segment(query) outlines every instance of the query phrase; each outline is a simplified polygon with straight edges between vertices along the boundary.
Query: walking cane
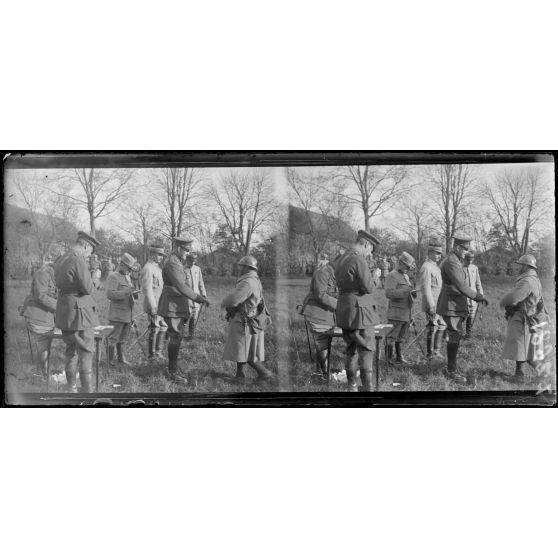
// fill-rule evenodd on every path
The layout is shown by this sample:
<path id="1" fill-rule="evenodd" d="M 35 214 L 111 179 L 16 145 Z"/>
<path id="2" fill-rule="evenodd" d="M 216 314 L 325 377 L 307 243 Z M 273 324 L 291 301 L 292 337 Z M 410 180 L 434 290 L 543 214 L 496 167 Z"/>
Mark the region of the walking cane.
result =
<path id="1" fill-rule="evenodd" d="M 423 356 L 425 356 L 425 354 L 421 344 L 417 342 L 421 334 L 426 330 L 427 326 L 427 324 L 418 334 L 416 328 L 416 323 L 413 319 L 412 323 L 415 334 L 416 335 L 414 340 L 410 343 L 406 349 L 407 351 L 416 341 L 417 343 Z"/>

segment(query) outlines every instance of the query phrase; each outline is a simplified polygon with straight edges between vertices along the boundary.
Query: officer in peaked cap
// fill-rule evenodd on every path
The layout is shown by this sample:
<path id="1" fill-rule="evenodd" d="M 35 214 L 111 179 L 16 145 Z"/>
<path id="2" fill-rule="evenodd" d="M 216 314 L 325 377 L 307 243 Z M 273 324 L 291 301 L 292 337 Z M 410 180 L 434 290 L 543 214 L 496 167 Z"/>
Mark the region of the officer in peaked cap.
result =
<path id="1" fill-rule="evenodd" d="M 335 277 L 339 291 L 336 309 L 337 325 L 343 329 L 343 338 L 346 344 L 346 354 L 345 365 L 349 391 L 358 392 L 356 377 L 357 353 L 363 391 L 372 391 L 373 345 L 373 328 L 377 321 L 373 304 L 372 293 L 374 286 L 374 281 L 366 259 L 381 242 L 371 231 L 359 230 L 354 244 L 335 261 Z"/>
<path id="2" fill-rule="evenodd" d="M 193 242 L 190 238 L 176 237 L 173 240 L 173 251 L 164 263 L 162 272 L 163 282 L 163 290 L 159 300 L 157 313 L 164 318 L 168 328 L 168 366 L 167 375 L 170 380 L 182 382 L 186 379 L 178 370 L 178 357 L 185 324 L 188 320 L 190 315 L 190 300 L 209 305 L 209 300 L 204 296 L 195 292 L 187 283 L 186 275 L 183 265 Z"/>
<path id="3" fill-rule="evenodd" d="M 436 239 L 431 239 L 428 246 L 427 256 L 419 272 L 418 278 L 418 282 L 422 296 L 422 311 L 426 313 L 427 331 L 426 341 L 427 351 L 427 359 L 437 359 L 444 360 L 441 351 L 442 340 L 446 329 L 444 318 L 435 312 L 442 285 L 442 279 L 439 264 L 443 252 L 441 242 Z"/>
<path id="4" fill-rule="evenodd" d="M 96 303 L 91 293 L 94 287 L 87 261 L 93 250 L 101 244 L 93 235 L 80 231 L 73 247 L 55 262 L 54 274 L 58 295 L 55 314 L 55 326 L 62 330 L 63 341 L 66 345 L 65 356 L 66 360 L 65 365 L 67 384 L 70 392 L 77 392 L 76 377 L 77 368 L 79 362 L 80 381 L 83 392 L 90 393 L 92 388 L 92 359 L 94 347 L 94 329 L 99 323 L 96 311 Z"/>
<path id="5" fill-rule="evenodd" d="M 487 300 L 482 293 L 475 291 L 468 286 L 466 274 L 463 264 L 464 257 L 470 249 L 471 239 L 463 236 L 454 236 L 453 248 L 450 253 L 441 264 L 442 287 L 437 304 L 437 314 L 442 315 L 446 324 L 448 333 L 447 354 L 447 378 L 460 382 L 468 380 L 457 370 L 457 356 L 462 334 L 463 323 L 468 315 L 468 299 L 472 299 L 477 303 L 489 304 Z"/>
<path id="6" fill-rule="evenodd" d="M 472 289 L 484 294 L 478 267 L 472 263 L 474 255 L 470 249 L 464 256 L 464 265 L 468 286 Z M 475 320 L 478 304 L 472 299 L 468 299 L 468 306 L 469 312 L 465 322 L 466 333 L 464 337 L 466 339 L 470 338 L 472 334 L 472 330 Z"/>
<path id="7" fill-rule="evenodd" d="M 202 272 L 200 267 L 196 265 L 197 259 L 197 255 L 193 252 L 189 252 L 186 256 L 185 270 L 187 283 L 196 293 L 206 297 L 206 291 Z M 193 339 L 195 335 L 195 331 L 200 310 L 200 304 L 190 300 L 190 317 L 188 323 L 190 338 Z"/>

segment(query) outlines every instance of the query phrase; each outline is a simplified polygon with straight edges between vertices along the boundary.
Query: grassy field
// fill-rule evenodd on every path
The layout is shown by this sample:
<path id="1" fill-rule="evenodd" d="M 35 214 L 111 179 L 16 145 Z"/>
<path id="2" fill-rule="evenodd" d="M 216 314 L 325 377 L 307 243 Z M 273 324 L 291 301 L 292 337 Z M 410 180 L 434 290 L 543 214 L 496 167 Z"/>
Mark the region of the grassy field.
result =
<path id="1" fill-rule="evenodd" d="M 197 339 L 185 339 L 182 345 L 179 366 L 191 376 L 188 385 L 178 385 L 164 379 L 165 361 L 149 362 L 138 344 L 126 354 L 132 366 L 113 365 L 108 376 L 104 366 L 104 351 L 102 357 L 100 392 L 203 392 L 258 391 L 262 389 L 251 379 L 242 388 L 233 385 L 226 380 L 234 374 L 235 364 L 221 360 L 227 325 L 219 302 L 234 285 L 234 278 L 207 277 L 206 284 L 212 306 L 204 309 L 198 324 Z M 513 284 L 513 279 L 484 278 L 485 292 L 491 303 L 477 319 L 472 339 L 461 343 L 459 364 L 463 371 L 474 375 L 475 383 L 465 387 L 446 380 L 442 373 L 444 363 L 429 365 L 423 357 L 424 335 L 405 355 L 411 365 L 392 367 L 386 374 L 382 365 L 381 391 L 506 390 L 515 389 L 505 378 L 513 372 L 514 363 L 500 358 L 505 335 L 505 320 L 497 302 Z M 296 313 L 296 305 L 303 300 L 310 282 L 309 278 L 282 278 L 264 281 L 266 300 L 274 321 L 266 335 L 266 364 L 278 377 L 280 391 L 327 391 L 327 387 L 315 373 L 315 364 L 310 363 L 304 320 Z M 5 383 L 8 393 L 41 392 L 45 390 L 45 383 L 32 364 L 24 320 L 16 312 L 29 290 L 29 282 L 5 282 Z M 332 372 L 343 369 L 343 341 L 334 338 L 332 352 Z M 53 343 L 51 367 L 53 371 L 63 371 L 63 341 Z M 108 303 L 103 289 L 95 293 L 102 323 L 107 323 Z M 374 294 L 381 321 L 385 321 L 387 303 L 382 289 Z M 545 298 L 554 313 L 554 284 L 545 283 Z M 418 332 L 426 323 L 417 303 L 416 311 Z M 329 391 L 345 391 L 345 383 L 332 381 Z M 51 391 L 65 392 L 66 386 L 62 383 L 51 382 Z M 138 317 L 138 329 L 141 334 L 146 328 L 145 314 Z M 534 377 L 525 387 L 537 387 Z M 140 299 L 135 313 L 141 313 L 142 305 Z M 129 345 L 137 338 L 133 330 Z M 415 336 L 411 329 L 408 342 Z M 147 352 L 146 339 L 141 344 Z"/>

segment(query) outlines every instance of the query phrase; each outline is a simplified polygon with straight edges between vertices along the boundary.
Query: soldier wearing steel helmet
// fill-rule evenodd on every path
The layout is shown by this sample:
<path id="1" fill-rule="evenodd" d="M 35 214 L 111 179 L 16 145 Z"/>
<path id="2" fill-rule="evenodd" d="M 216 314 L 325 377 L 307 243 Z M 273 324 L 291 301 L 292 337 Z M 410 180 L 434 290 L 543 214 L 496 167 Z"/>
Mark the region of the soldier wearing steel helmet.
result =
<path id="1" fill-rule="evenodd" d="M 380 240 L 373 234 L 364 230 L 359 230 L 355 243 L 335 261 L 335 277 L 339 291 L 336 310 L 337 324 L 343 331 L 343 338 L 346 344 L 345 370 L 346 370 L 349 391 L 354 392 L 358 391 L 356 376 L 357 357 L 360 370 L 360 375 L 363 391 L 372 391 L 373 353 L 373 328 L 377 321 L 372 296 L 374 282 L 366 261 L 367 256 L 380 244 Z"/>
<path id="2" fill-rule="evenodd" d="M 471 239 L 460 236 L 454 236 L 454 242 L 452 251 L 441 263 L 442 288 L 438 299 L 436 313 L 442 315 L 447 326 L 448 339 L 447 348 L 447 369 L 446 373 L 448 378 L 460 382 L 466 381 L 465 377 L 457 371 L 457 356 L 462 335 L 463 324 L 468 314 L 468 306 L 467 299 L 472 299 L 480 303 L 489 304 L 487 300 L 482 293 L 474 291 L 467 285 L 466 274 L 463 264 L 464 255 L 470 250 Z"/>
<path id="3" fill-rule="evenodd" d="M 186 379 L 178 370 L 178 357 L 185 325 L 190 315 L 190 300 L 209 305 L 209 300 L 204 296 L 197 293 L 187 285 L 186 275 L 184 269 L 183 264 L 193 242 L 190 238 L 174 237 L 173 242 L 173 251 L 164 263 L 162 274 L 164 286 L 159 300 L 157 314 L 164 318 L 168 328 L 167 332 L 168 338 L 168 362 L 167 377 L 171 380 L 180 382 Z"/>
<path id="4" fill-rule="evenodd" d="M 236 362 L 237 366 L 234 381 L 238 383 L 244 382 L 245 378 L 246 366 L 248 365 L 256 371 L 259 381 L 264 384 L 272 380 L 274 375 L 262 365 L 265 358 L 264 344 L 265 330 L 270 320 L 264 300 L 262 284 L 258 276 L 257 259 L 247 254 L 238 261 L 239 274 L 234 291 L 230 293 L 222 300 L 221 307 L 227 310 L 228 329 L 223 358 L 228 361 Z"/>
<path id="5" fill-rule="evenodd" d="M 542 301 L 542 287 L 537 274 L 537 266 L 535 257 L 525 253 L 516 262 L 520 267 L 514 290 L 506 294 L 500 302 L 500 306 L 506 309 L 506 314 L 508 321 L 507 325 L 506 338 L 503 349 L 502 358 L 516 361 L 515 375 L 510 380 L 516 383 L 521 383 L 524 379 L 524 368 L 525 362 L 532 364 L 533 360 L 530 325 L 533 319 L 542 309 L 544 305 Z"/>

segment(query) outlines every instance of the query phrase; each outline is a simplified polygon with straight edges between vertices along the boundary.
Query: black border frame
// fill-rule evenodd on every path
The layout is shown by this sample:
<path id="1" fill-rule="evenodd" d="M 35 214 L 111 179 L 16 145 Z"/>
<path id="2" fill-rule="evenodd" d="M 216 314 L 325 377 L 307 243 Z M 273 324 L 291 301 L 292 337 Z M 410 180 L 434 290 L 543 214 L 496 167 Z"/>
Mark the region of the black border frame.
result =
<path id="1" fill-rule="evenodd" d="M 13 150 L 2 152 L 2 187 L 4 170 L 30 168 L 61 168 L 79 166 L 89 166 L 102 168 L 187 166 L 198 167 L 267 166 L 318 166 L 358 164 L 416 164 L 465 163 L 477 164 L 555 162 L 556 151 L 494 151 L 453 151 L 449 150 L 429 151 L 288 151 L 282 150 L 226 151 L 64 151 Z M 350 393 L 324 392 L 237 392 L 213 394 L 209 393 L 126 393 L 65 394 L 20 393 L 8 404 L 2 388 L 2 406 L 49 407 L 71 406 L 136 407 L 379 407 L 518 407 L 557 407 L 557 391 L 513 391 L 395 392 Z M 4 388 L 4 375 L 1 383 Z"/>

